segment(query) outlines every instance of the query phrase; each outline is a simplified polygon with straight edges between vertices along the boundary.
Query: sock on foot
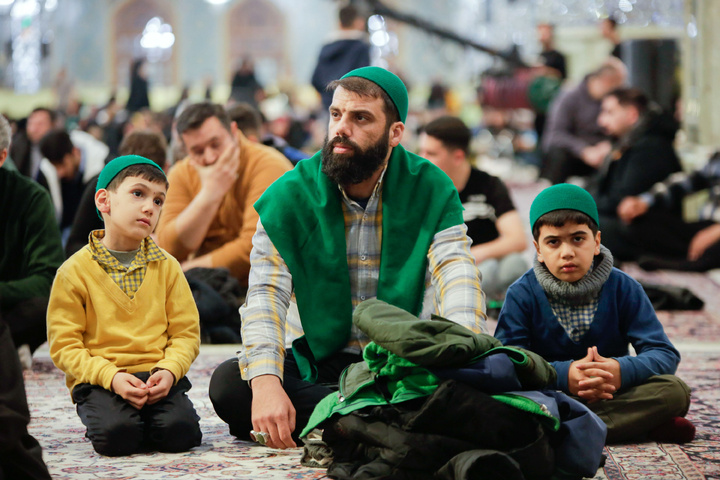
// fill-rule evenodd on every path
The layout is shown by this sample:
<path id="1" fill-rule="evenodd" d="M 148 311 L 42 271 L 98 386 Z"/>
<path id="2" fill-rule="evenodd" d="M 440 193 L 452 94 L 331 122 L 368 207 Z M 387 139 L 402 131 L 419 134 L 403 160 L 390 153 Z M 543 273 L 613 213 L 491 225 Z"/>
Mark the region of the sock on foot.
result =
<path id="1" fill-rule="evenodd" d="M 685 443 L 690 442 L 695 438 L 696 428 L 688 419 L 681 417 L 674 417 L 650 431 L 648 435 L 649 439 L 662 443 Z"/>

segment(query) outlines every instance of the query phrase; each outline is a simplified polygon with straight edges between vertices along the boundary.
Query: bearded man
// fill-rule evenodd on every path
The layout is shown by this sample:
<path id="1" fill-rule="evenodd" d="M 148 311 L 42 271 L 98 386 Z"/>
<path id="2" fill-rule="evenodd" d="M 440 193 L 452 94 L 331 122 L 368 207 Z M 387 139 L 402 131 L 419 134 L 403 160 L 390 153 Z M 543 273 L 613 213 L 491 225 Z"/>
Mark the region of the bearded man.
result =
<path id="1" fill-rule="evenodd" d="M 401 147 L 408 107 L 407 89 L 397 76 L 379 67 L 365 67 L 351 71 L 328 87 L 334 91 L 329 113 L 329 131 L 322 151 L 303 161 L 268 188 L 255 205 L 260 217 L 253 241 L 248 295 L 241 311 L 243 344 L 237 358 L 226 361 L 214 371 L 209 391 L 216 412 L 229 425 L 231 434 L 241 439 L 251 438 L 276 449 L 294 447 L 316 404 L 337 388 L 340 373 L 349 364 L 362 361 L 362 349 L 370 340 L 351 324 L 353 311 L 366 299 L 377 298 L 426 320 L 435 313 L 477 332 L 487 332 L 479 279 L 463 219 L 461 202 L 450 178 L 431 163 Z"/>

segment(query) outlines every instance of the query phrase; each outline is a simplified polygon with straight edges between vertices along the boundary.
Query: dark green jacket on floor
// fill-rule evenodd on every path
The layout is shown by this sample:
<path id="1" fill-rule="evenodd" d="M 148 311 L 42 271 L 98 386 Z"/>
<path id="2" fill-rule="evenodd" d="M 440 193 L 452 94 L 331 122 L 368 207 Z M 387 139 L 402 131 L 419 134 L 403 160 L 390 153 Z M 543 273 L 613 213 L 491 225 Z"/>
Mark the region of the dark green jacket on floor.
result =
<path id="1" fill-rule="evenodd" d="M 507 354 L 515 365 L 516 373 L 524 390 L 540 389 L 555 381 L 555 371 L 546 361 L 531 352 L 515 348 L 502 347 L 501 343 L 490 335 L 474 333 L 464 327 L 446 319 L 435 317 L 431 320 L 421 320 L 405 311 L 376 299 L 362 302 L 354 312 L 353 321 L 372 341 L 363 352 L 365 361 L 350 365 L 341 375 L 338 392 L 328 395 L 318 404 L 301 436 L 307 435 L 310 431 L 335 414 L 345 415 L 367 406 L 394 404 L 432 394 L 442 381 L 427 368 L 459 368 L 475 362 L 488 355 L 499 353 Z"/>

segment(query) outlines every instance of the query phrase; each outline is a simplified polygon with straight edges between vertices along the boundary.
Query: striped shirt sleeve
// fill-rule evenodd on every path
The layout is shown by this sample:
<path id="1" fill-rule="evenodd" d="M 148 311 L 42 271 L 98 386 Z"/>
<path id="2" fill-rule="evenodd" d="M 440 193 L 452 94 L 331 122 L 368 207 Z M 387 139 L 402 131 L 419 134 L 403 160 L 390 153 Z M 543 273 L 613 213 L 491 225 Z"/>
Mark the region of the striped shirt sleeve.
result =
<path id="1" fill-rule="evenodd" d="M 484 294 L 481 289 L 479 271 L 470 252 L 471 239 L 466 235 L 467 229 L 465 223 L 444 230 L 435 234 L 428 253 L 429 269 L 431 276 L 431 282 L 435 291 L 435 311 L 441 316 L 466 327 L 476 333 L 488 333 L 484 308 Z"/>
<path id="2" fill-rule="evenodd" d="M 239 366 L 242 378 L 247 381 L 259 375 L 272 374 L 278 376 L 282 381 L 285 352 L 285 323 L 293 288 L 291 275 L 289 269 L 270 239 L 259 220 L 256 232 L 253 238 L 253 247 L 250 257 L 251 269 L 249 275 L 249 288 L 244 305 L 240 308 L 243 344 L 238 352 Z"/>

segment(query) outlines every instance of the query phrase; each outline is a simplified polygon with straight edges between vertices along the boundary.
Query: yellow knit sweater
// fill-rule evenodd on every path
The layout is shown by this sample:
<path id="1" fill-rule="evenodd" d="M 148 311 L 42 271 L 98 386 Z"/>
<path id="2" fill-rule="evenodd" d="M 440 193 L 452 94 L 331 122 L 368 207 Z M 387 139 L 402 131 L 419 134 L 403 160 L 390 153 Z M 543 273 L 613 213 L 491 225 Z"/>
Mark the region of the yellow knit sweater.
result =
<path id="1" fill-rule="evenodd" d="M 66 384 L 71 391 L 78 383 L 90 383 L 111 390 L 113 376 L 120 371 L 133 373 L 151 370 L 156 367 L 170 370 L 177 381 L 185 375 L 199 352 L 199 316 L 192 294 L 178 261 L 164 251 L 167 259 L 149 262 L 144 280 L 131 300 L 92 257 L 89 247 L 84 247 L 65 262 L 58 270 L 52 287 L 47 317 L 50 354 L 54 364 L 66 374 Z"/>

